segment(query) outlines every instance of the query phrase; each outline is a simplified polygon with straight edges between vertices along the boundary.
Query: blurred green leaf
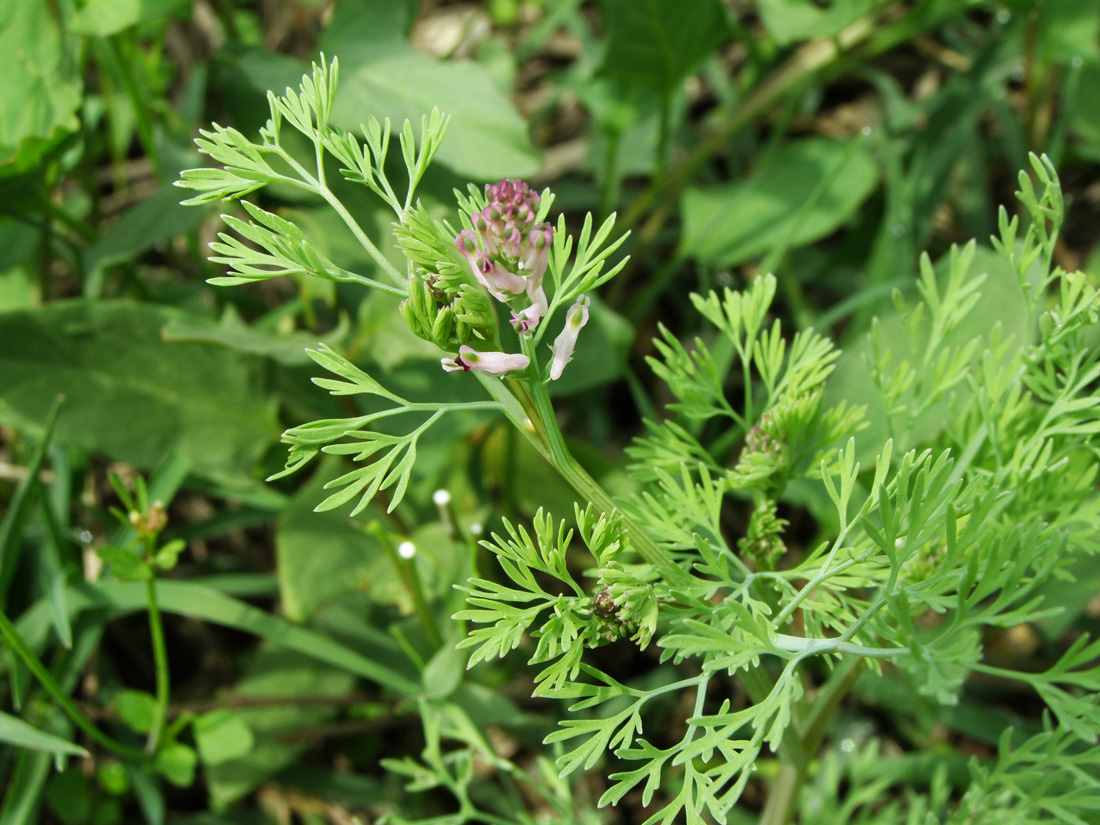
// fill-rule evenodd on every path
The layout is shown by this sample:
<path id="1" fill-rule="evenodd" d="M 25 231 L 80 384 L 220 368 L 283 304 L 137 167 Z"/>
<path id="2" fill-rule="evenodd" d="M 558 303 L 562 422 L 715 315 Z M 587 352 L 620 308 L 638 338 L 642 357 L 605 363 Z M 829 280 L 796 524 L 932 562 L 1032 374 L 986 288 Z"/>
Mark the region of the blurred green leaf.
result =
<path id="1" fill-rule="evenodd" d="M 166 15 L 190 15 L 191 0 L 89 0 L 74 17 L 70 25 L 70 30 L 78 34 L 97 36 L 103 37 L 117 33 L 133 25 Z"/>
<path id="2" fill-rule="evenodd" d="M 843 226 L 878 184 L 878 168 L 867 150 L 861 145 L 810 137 L 779 146 L 748 180 L 715 187 L 687 189 L 683 199 L 684 231 L 680 246 L 681 252 L 708 266 L 732 266 L 780 247 L 792 247 L 818 240 Z"/>
<path id="3" fill-rule="evenodd" d="M 338 475 L 336 462 L 326 462 L 299 492 L 280 519 L 275 539 L 281 602 L 288 620 L 300 622 L 306 620 L 323 604 L 344 594 L 366 588 L 374 577 L 375 569 L 387 569 L 391 566 L 383 548 L 358 525 L 345 515 L 331 512 L 315 513 L 314 509 L 326 494 L 321 490 L 325 483 Z M 394 589 L 400 584 L 392 573 L 389 578 Z"/>
<path id="4" fill-rule="evenodd" d="M 23 750 L 18 752 L 8 776 L 8 780 L 0 810 L 0 820 L 7 825 L 30 825 L 37 823 L 43 788 L 50 773 L 53 756 L 45 752 L 29 750 Z"/>
<path id="5" fill-rule="evenodd" d="M 232 628 L 267 639 L 289 650 L 296 651 L 401 693 L 412 694 L 418 692 L 418 685 L 399 671 L 394 655 L 395 645 L 384 633 L 378 633 L 370 646 L 374 659 L 316 632 L 293 624 L 213 589 L 194 582 L 164 580 L 157 583 L 157 597 L 162 611 L 180 614 Z M 88 584 L 71 586 L 69 594 L 70 609 L 74 612 L 90 608 L 108 609 L 130 612 L 144 610 L 147 605 L 144 583 L 104 582 L 93 585 Z"/>
<path id="6" fill-rule="evenodd" d="M 1039 16 L 1037 40 L 1039 52 L 1045 60 L 1063 64 L 1078 60 L 1096 61 L 1100 54 L 1100 0 L 1073 0 L 1073 2 L 1048 2 L 1037 5 L 1036 10 Z"/>
<path id="7" fill-rule="evenodd" d="M 100 787 L 108 794 L 115 796 L 121 796 L 129 792 L 131 786 L 130 779 L 124 765 L 120 762 L 102 762 L 96 769 L 96 777 Z"/>
<path id="8" fill-rule="evenodd" d="M 57 754 L 87 756 L 88 752 L 83 748 L 62 738 L 38 729 L 16 717 L 0 711 L 0 741 L 16 747 Z"/>
<path id="9" fill-rule="evenodd" d="M 1067 112 L 1072 128 L 1086 141 L 1090 156 L 1095 160 L 1100 160 L 1100 62 L 1085 64 L 1075 86 L 1073 95 L 1066 103 Z"/>
<path id="10" fill-rule="evenodd" d="M 203 714 L 195 719 L 191 726 L 199 755 L 205 765 L 211 765 L 220 763 L 246 755 L 253 746 L 254 739 L 250 729 L 239 713 L 229 709 L 220 709 Z"/>
<path id="11" fill-rule="evenodd" d="M 202 223 L 206 216 L 203 210 L 186 207 L 180 204 L 180 192 L 176 187 L 166 186 L 128 210 L 84 251 L 84 268 L 90 277 L 98 278 L 102 269 L 110 265 L 133 260 L 140 254 L 152 248 L 160 241 L 190 232 Z"/>
<path id="12" fill-rule="evenodd" d="M 860 17 L 873 9 L 876 0 L 833 0 L 824 6 L 809 0 L 760 0 L 758 7 L 765 26 L 774 39 L 781 45 L 817 37 L 826 38 L 833 37 Z"/>
<path id="13" fill-rule="evenodd" d="M 79 126 L 75 113 L 80 104 L 82 87 L 75 50 L 55 19 L 56 7 L 50 3 L 31 0 L 0 2 L 0 77 L 4 77 L 4 88 L 0 98 L 0 175 L 29 169 L 51 148 L 70 133 L 77 131 Z"/>
<path id="14" fill-rule="evenodd" d="M 402 31 L 395 26 L 378 28 L 378 5 L 391 21 L 400 18 L 392 3 L 379 4 L 373 0 L 346 0 L 338 5 L 334 18 L 321 39 L 321 50 L 340 59 L 340 83 L 333 109 L 332 121 L 356 133 L 369 114 L 393 121 L 396 132 L 406 118 L 419 130 L 420 119 L 437 107 L 451 117 L 447 135 L 435 159 L 460 175 L 479 180 L 527 176 L 538 170 L 541 161 L 528 136 L 527 125 L 510 101 L 497 89 L 488 70 L 472 61 L 438 61 L 404 44 Z"/>
<path id="15" fill-rule="evenodd" d="M 111 571 L 118 579 L 126 581 L 150 579 L 152 572 L 142 557 L 132 550 L 112 545 L 106 545 L 95 549 L 96 553 L 106 562 L 111 565 Z"/>
<path id="16" fill-rule="evenodd" d="M 156 701 L 153 696 L 146 692 L 134 690 L 121 690 L 115 694 L 114 701 L 115 708 L 126 725 L 138 733 L 148 733 L 151 729 L 155 716 Z"/>
<path id="17" fill-rule="evenodd" d="M 179 787 L 188 787 L 194 782 L 197 760 L 197 755 L 193 749 L 180 743 L 170 743 L 163 747 L 156 755 L 154 762 L 155 769 L 170 783 Z"/>
<path id="18" fill-rule="evenodd" d="M 451 695 L 461 682 L 469 656 L 463 651 L 457 650 L 453 643 L 448 642 L 429 660 L 423 674 L 424 694 L 428 699 L 441 699 Z"/>
<path id="19" fill-rule="evenodd" d="M 694 0 L 684 3 L 674 3 L 663 0 L 602 0 L 607 34 L 606 49 L 600 73 L 619 80 L 629 85 L 640 85 L 668 95 L 710 56 L 710 52 L 731 36 L 725 9 L 719 0 Z"/>
<path id="20" fill-rule="evenodd" d="M 240 696 L 262 698 L 286 698 L 286 704 L 237 711 L 238 719 L 251 730 L 255 741 L 247 753 L 206 766 L 205 772 L 211 801 L 215 810 L 221 810 L 250 791 L 257 785 L 296 761 L 306 746 L 304 741 L 290 742 L 283 739 L 286 735 L 331 719 L 335 712 L 333 707 L 296 705 L 293 697 L 306 696 L 315 698 L 338 697 L 347 694 L 354 686 L 354 678 L 349 674 L 321 664 L 304 656 L 265 646 L 245 664 L 245 676 L 236 684 L 235 693 Z"/>
<path id="21" fill-rule="evenodd" d="M 38 477 L 44 463 L 47 449 L 53 434 L 59 410 L 63 399 L 56 395 L 51 401 L 44 419 L 42 437 L 31 455 L 27 468 L 27 476 L 16 489 L 10 500 L 8 510 L 0 522 L 0 608 L 4 605 L 19 562 L 21 552 L 24 526 L 33 506 Z"/>
<path id="22" fill-rule="evenodd" d="M 228 305 L 217 322 L 197 317 L 179 318 L 168 323 L 162 332 L 165 341 L 200 342 L 219 345 L 238 352 L 269 358 L 285 366 L 300 366 L 313 363 L 306 353 L 306 349 L 316 347 L 319 342 L 333 344 L 346 336 L 349 326 L 347 316 L 341 315 L 337 327 L 331 332 L 321 335 L 305 332 L 297 332 L 286 334 L 275 334 L 245 323 L 232 305 Z"/>
<path id="23" fill-rule="evenodd" d="M 64 825 L 77 825 L 88 820 L 92 811 L 92 790 L 89 782 L 76 766 L 71 766 L 52 777 L 46 786 L 46 798 L 51 810 Z"/>
<path id="24" fill-rule="evenodd" d="M 192 317 L 174 309 L 124 302 L 88 302 L 78 300 L 53 303 L 39 309 L 0 314 L 0 386 L 5 387 L 0 403 L 0 421 L 37 434 L 49 405 L 59 392 L 66 394 L 66 413 L 57 426 L 56 440 L 150 468 L 174 449 L 190 462 L 194 472 L 216 476 L 246 474 L 278 434 L 274 399 L 264 386 L 265 375 L 258 360 L 205 344 L 163 341 L 163 328 L 170 323 Z"/>

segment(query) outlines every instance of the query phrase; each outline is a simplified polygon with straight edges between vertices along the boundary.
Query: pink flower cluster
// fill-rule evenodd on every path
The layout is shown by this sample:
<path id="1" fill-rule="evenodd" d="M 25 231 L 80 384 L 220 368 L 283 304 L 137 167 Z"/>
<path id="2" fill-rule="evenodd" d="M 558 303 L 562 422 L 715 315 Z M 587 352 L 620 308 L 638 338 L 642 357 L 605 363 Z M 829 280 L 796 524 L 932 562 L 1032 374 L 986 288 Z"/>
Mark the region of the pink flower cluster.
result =
<path id="1" fill-rule="evenodd" d="M 530 335 L 550 307 L 541 282 L 548 266 L 549 251 L 555 234 L 550 224 L 536 220 L 540 197 L 523 181 L 506 179 L 486 187 L 488 206 L 470 216 L 474 230 L 462 230 L 456 239 L 457 248 L 466 258 L 477 281 L 497 300 L 509 306 L 512 311 L 511 325 L 521 335 Z M 440 360 L 446 371 L 479 371 L 494 374 L 526 369 L 531 361 L 525 354 L 499 352 L 479 352 L 463 344 L 457 356 Z M 554 343 L 550 379 L 557 379 L 570 359 L 581 327 L 587 323 L 589 300 L 581 295 L 567 314 L 565 327 Z"/>
<path id="2" fill-rule="evenodd" d="M 542 283 L 554 234 L 550 224 L 536 221 L 540 197 L 523 181 L 507 179 L 486 187 L 488 206 L 470 217 L 475 230 L 462 230 L 456 240 L 458 248 L 467 259 L 476 278 L 495 299 L 509 305 L 522 296 L 528 304 L 513 312 L 512 325 L 521 334 L 531 333 L 547 309 L 547 299 Z"/>

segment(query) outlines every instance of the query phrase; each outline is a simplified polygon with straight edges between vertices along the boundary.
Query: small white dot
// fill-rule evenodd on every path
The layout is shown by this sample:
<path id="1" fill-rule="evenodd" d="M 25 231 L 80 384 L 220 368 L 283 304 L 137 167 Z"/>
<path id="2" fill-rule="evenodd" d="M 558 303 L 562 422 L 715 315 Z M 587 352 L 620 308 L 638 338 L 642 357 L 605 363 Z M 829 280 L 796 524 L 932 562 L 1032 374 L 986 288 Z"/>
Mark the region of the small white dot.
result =
<path id="1" fill-rule="evenodd" d="M 400 544 L 398 548 L 398 553 L 401 558 L 410 559 L 414 557 L 416 553 L 416 547 L 411 541 L 405 541 Z"/>
<path id="2" fill-rule="evenodd" d="M 448 505 L 451 501 L 451 495 L 447 489 L 439 489 L 434 492 L 433 497 L 433 501 L 437 507 L 442 507 Z"/>
<path id="3" fill-rule="evenodd" d="M 895 541 L 894 546 L 895 544 L 895 549 L 901 549 L 905 542 L 904 538 L 899 537 Z"/>
<path id="4" fill-rule="evenodd" d="M 851 753 L 855 751 L 856 745 L 853 739 L 844 739 L 841 743 L 841 749 L 847 753 Z"/>
<path id="5" fill-rule="evenodd" d="M 867 136 L 871 135 L 873 130 L 870 126 L 863 126 L 860 131 L 862 135 Z"/>
<path id="6" fill-rule="evenodd" d="M 483 526 L 479 523 L 472 523 L 469 528 L 472 535 L 477 536 L 481 535 L 483 531 Z"/>

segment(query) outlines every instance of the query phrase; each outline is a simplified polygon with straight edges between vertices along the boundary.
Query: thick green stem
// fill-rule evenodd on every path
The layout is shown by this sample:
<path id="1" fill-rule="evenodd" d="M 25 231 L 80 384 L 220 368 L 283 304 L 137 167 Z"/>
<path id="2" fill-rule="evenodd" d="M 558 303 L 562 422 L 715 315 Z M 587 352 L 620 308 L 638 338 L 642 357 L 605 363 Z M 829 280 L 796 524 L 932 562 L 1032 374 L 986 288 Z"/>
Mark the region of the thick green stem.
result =
<path id="1" fill-rule="evenodd" d="M 783 760 L 776 778 L 769 788 L 767 801 L 758 821 L 758 825 L 785 825 L 791 821 L 797 805 L 798 794 L 805 777 L 805 768 Z"/>
<path id="2" fill-rule="evenodd" d="M 28 647 L 7 615 L 0 610 L 0 633 L 9 647 L 23 662 L 44 688 L 54 699 L 69 718 L 93 740 L 108 750 L 123 758 L 139 761 L 145 759 L 146 753 L 140 749 L 120 743 L 101 731 L 72 701 L 35 653 Z"/>
<path id="3" fill-rule="evenodd" d="M 539 374 L 532 341 L 523 339 L 524 350 L 531 358 L 528 382 L 510 382 L 515 404 L 505 406 L 505 412 L 517 427 L 550 463 L 575 491 L 604 514 L 620 516 L 635 550 L 664 576 L 680 578 L 684 575 L 668 552 L 657 544 L 620 510 L 606 490 L 587 473 L 570 453 L 556 418 L 548 391 Z M 497 387 L 502 388 L 499 380 L 488 378 L 483 385 L 495 381 Z M 493 397 L 501 400 L 496 392 Z"/>

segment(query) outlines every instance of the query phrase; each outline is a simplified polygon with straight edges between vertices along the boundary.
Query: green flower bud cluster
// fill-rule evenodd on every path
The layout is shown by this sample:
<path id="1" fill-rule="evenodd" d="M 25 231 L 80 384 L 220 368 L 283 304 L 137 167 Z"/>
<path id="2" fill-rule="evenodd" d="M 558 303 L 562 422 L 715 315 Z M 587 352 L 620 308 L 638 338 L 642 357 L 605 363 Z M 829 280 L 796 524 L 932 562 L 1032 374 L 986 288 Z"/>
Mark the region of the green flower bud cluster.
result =
<path id="1" fill-rule="evenodd" d="M 400 304 L 401 315 L 414 334 L 448 351 L 458 350 L 463 345 L 483 349 L 485 341 L 496 345 L 498 340 L 496 317 L 487 295 L 471 283 L 464 260 L 459 256 L 450 230 L 428 216 L 419 204 L 407 212 L 403 221 L 394 228 L 398 248 L 409 261 L 410 276 L 407 286 L 408 298 Z"/>
<path id="2" fill-rule="evenodd" d="M 468 284 L 461 284 L 452 293 L 439 288 L 440 279 L 428 273 L 414 272 L 408 281 L 408 298 L 399 305 L 402 316 L 412 332 L 419 337 L 434 343 L 444 350 L 456 350 L 463 346 L 486 341 L 493 342 L 496 337 L 495 319 L 487 298 L 482 291 Z"/>
<path id="3" fill-rule="evenodd" d="M 607 588 L 603 588 L 592 597 L 592 613 L 597 639 L 601 641 L 614 641 L 628 637 L 635 633 L 637 629 L 636 623 L 624 617 L 622 607 L 615 602 L 611 594 Z"/>
<path id="4" fill-rule="evenodd" d="M 744 560 L 755 564 L 758 570 L 774 570 L 779 559 L 787 550 L 781 536 L 788 523 L 777 515 L 777 503 L 770 498 L 758 501 L 753 511 L 744 537 L 739 540 L 738 547 Z"/>

